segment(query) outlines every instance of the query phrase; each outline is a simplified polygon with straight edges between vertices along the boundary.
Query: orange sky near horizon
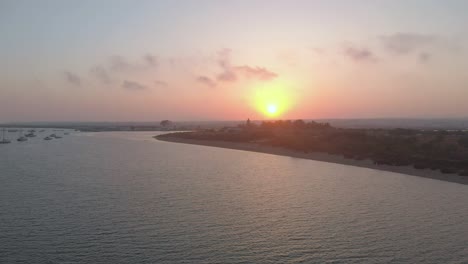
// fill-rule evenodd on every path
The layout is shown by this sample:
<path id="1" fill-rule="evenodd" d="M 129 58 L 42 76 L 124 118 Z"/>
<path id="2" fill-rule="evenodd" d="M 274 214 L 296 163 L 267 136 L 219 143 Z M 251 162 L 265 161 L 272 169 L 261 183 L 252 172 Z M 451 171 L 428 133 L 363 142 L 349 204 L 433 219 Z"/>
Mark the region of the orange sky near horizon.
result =
<path id="1" fill-rule="evenodd" d="M 8 1 L 3 5 L 0 20 L 0 34 L 5 37 L 0 48 L 0 122 L 57 121 L 151 121 L 164 119 L 181 120 L 310 119 L 328 118 L 433 117 L 467 117 L 468 79 L 465 74 L 468 67 L 468 19 L 463 11 L 468 9 L 468 2 L 428 0 L 421 2 L 363 0 L 358 2 L 330 1 L 184 1 L 183 5 L 170 1 L 122 1 L 117 4 L 111 1 L 87 1 L 67 2 L 51 0 L 47 8 L 37 1 Z"/>

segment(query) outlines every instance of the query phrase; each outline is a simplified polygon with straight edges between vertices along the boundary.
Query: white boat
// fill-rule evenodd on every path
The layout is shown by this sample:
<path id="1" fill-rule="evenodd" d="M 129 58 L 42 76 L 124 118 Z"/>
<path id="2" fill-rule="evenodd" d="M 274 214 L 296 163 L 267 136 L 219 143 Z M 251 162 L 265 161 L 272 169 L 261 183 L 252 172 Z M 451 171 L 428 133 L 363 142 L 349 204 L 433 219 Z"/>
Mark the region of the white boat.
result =
<path id="1" fill-rule="evenodd" d="M 19 134 L 20 134 L 19 138 L 16 140 L 19 142 L 24 142 L 28 140 L 28 138 L 22 135 L 22 130 L 20 130 Z"/>
<path id="2" fill-rule="evenodd" d="M 6 139 L 5 136 L 5 129 L 3 129 L 2 132 L 3 136 L 2 134 L 2 141 L 1 139 L 0 144 L 6 144 L 11 143 L 11 141 Z"/>
<path id="3" fill-rule="evenodd" d="M 33 133 L 35 132 L 32 132 L 28 133 L 24 136 L 27 137 L 35 137 L 37 136 Z"/>
<path id="4" fill-rule="evenodd" d="M 23 136 L 22 136 L 18 138 L 17 141 L 22 142 L 29 140 L 25 137 Z"/>
<path id="5" fill-rule="evenodd" d="M 49 137 L 57 139 L 63 138 L 62 137 L 55 134 L 51 134 Z"/>

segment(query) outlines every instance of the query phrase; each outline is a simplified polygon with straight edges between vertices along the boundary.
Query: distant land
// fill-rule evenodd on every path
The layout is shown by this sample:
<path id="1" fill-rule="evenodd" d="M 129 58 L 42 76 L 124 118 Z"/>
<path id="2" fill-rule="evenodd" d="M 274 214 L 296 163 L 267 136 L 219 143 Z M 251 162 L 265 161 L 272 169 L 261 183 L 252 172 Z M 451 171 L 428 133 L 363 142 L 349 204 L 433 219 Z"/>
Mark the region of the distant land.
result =
<path id="1" fill-rule="evenodd" d="M 158 140 L 237 149 L 318 160 L 377 169 L 381 169 L 409 174 L 468 184 L 468 131 L 464 128 L 458 129 L 452 124 L 449 129 L 441 129 L 433 124 L 426 124 L 423 129 L 407 128 L 354 128 L 334 127 L 330 123 L 299 120 L 292 121 L 288 120 L 266 121 L 259 124 L 248 120 L 236 127 L 201 129 L 196 131 L 171 133 L 155 136 Z"/>
<path id="2" fill-rule="evenodd" d="M 161 126 L 161 121 L 147 122 L 47 122 L 18 122 L 0 123 L 0 127 L 28 127 L 61 128 L 76 129 L 84 132 L 89 131 L 154 131 L 208 129 L 213 128 L 234 127 L 245 122 L 245 120 L 234 120 L 232 121 L 172 121 L 170 126 Z M 396 128 L 438 130 L 468 130 L 468 118 L 374 118 L 370 119 L 304 119 L 305 122 L 316 121 L 322 123 L 328 123 L 334 127 L 341 128 L 381 128 L 389 129 Z M 252 120 L 253 124 L 261 124 L 264 120 Z"/>

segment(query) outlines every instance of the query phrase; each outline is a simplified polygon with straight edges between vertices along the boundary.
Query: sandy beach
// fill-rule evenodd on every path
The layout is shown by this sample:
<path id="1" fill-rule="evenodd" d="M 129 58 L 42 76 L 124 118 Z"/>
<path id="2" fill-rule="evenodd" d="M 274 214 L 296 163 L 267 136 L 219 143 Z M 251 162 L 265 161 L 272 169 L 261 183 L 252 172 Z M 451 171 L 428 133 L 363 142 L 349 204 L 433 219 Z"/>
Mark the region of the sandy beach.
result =
<path id="1" fill-rule="evenodd" d="M 174 137 L 169 137 L 166 135 L 162 136 L 157 136 L 154 138 L 163 141 L 178 143 L 199 145 L 206 146 L 223 148 L 256 152 L 305 159 L 341 164 L 372 169 L 392 172 L 409 175 L 422 177 L 451 182 L 468 185 L 468 177 L 454 174 L 446 174 L 439 172 L 441 171 L 426 169 L 416 169 L 411 166 L 376 165 L 370 160 L 361 160 L 347 159 L 342 156 L 336 155 L 332 155 L 325 153 L 307 153 L 256 143 L 243 143 L 220 141 L 197 140 Z"/>

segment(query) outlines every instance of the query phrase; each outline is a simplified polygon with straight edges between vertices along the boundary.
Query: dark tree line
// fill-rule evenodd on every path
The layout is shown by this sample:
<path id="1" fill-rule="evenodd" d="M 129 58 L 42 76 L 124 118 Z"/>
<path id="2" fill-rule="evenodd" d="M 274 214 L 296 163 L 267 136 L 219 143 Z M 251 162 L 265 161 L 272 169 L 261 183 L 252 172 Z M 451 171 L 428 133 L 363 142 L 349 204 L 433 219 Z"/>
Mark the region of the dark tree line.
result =
<path id="1" fill-rule="evenodd" d="M 343 156 L 352 159 L 370 159 L 376 164 L 381 164 L 397 166 L 413 166 L 419 169 L 428 169 L 439 170 L 445 173 L 458 173 L 462 175 L 468 175 L 468 133 L 461 131 L 424 131 L 408 129 L 345 129 L 332 127 L 329 123 L 307 122 L 300 120 L 293 121 L 289 120 L 265 121 L 257 125 L 250 121 L 236 129 L 227 128 L 219 130 L 206 130 L 190 133 L 183 133 L 176 135 L 179 137 L 203 140 L 213 140 L 237 142 L 256 142 L 303 152 L 321 152 Z"/>

